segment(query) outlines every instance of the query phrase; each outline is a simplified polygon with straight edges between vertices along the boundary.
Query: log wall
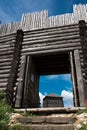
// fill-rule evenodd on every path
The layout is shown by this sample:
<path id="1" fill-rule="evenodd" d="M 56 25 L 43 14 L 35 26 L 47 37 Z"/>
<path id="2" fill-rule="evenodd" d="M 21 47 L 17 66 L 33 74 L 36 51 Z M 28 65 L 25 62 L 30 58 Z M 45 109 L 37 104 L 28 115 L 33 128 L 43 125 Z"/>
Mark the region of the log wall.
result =
<path id="1" fill-rule="evenodd" d="M 10 72 L 11 67 L 11 63 L 13 59 L 14 46 L 15 44 L 16 33 L 13 34 L 0 36 L 0 89 L 5 89 L 8 81 L 8 79 Z"/>
<path id="2" fill-rule="evenodd" d="M 21 90 L 20 89 L 23 88 L 24 80 L 24 76 L 26 65 L 25 61 L 27 56 L 35 57 L 37 54 L 37 56 L 60 53 L 66 52 L 70 53 L 71 51 L 74 55 L 76 51 L 77 52 L 79 53 L 79 61 L 80 59 L 79 65 L 81 69 L 80 75 L 82 76 L 81 79 L 84 83 L 84 88 L 81 88 L 85 91 L 84 94 L 87 103 L 87 98 L 86 94 L 87 90 L 87 53 L 86 55 L 87 49 L 87 24 L 83 21 L 78 22 L 78 20 L 86 18 L 85 19 L 86 22 L 87 20 L 87 5 L 82 5 L 76 6 L 75 4 L 74 9 L 74 13 L 72 14 L 67 14 L 59 16 L 48 17 L 48 12 L 46 11 L 38 12 L 36 13 L 23 15 L 21 22 L 8 24 L 6 25 L 0 25 L 0 76 L 0 89 L 7 89 L 7 95 L 10 104 L 11 102 L 13 106 L 14 105 L 16 100 L 16 105 L 21 104 L 21 100 L 19 96 L 20 95 L 17 91 L 19 87 L 19 89 L 21 91 L 21 95 L 22 95 L 22 90 Z M 23 28 L 23 33 L 22 30 L 18 30 L 19 29 Z M 25 59 L 23 62 L 23 57 L 25 57 Z M 70 21 L 67 21 L 67 17 L 68 19 Z M 85 15 L 82 14 L 85 12 Z M 28 19 L 32 18 L 31 19 L 31 20 Z M 16 32 L 17 29 L 18 31 Z M 17 33 L 20 32 L 22 33 Z"/>

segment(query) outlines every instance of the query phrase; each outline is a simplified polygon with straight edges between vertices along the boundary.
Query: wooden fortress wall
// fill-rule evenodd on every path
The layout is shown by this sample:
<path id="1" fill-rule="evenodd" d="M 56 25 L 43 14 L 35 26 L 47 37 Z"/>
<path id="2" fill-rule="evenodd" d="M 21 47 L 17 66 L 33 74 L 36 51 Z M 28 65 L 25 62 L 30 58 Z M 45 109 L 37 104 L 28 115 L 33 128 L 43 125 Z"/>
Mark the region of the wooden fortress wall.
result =
<path id="1" fill-rule="evenodd" d="M 10 92 L 13 94 L 10 96 L 14 96 L 16 91 L 16 89 L 20 83 L 21 78 L 20 69 L 24 55 L 31 55 L 54 52 L 54 53 L 59 52 L 68 51 L 79 50 L 80 57 L 80 61 L 83 78 L 84 81 L 87 82 L 87 53 L 86 55 L 87 49 L 87 26 L 83 27 L 81 27 L 81 29 L 79 24 L 74 24 L 72 25 L 64 26 L 60 27 L 56 27 L 44 29 L 35 30 L 29 31 L 25 31 L 23 32 L 20 30 L 15 33 L 8 35 L 4 35 L 0 36 L 0 88 L 3 89 L 1 88 L 5 89 L 8 84 L 10 88 Z M 84 26 L 83 24 L 80 26 Z M 13 92 L 14 90 L 14 94 Z M 11 98 L 12 100 L 12 97 Z"/>
<path id="2" fill-rule="evenodd" d="M 17 99 L 17 91 L 19 87 L 23 85 L 23 79 L 24 73 L 23 69 L 25 65 L 25 60 L 26 60 L 25 56 L 27 55 L 31 55 L 32 56 L 36 54 L 53 53 L 58 53 L 67 51 L 68 52 L 76 50 L 78 50 L 80 57 L 81 70 L 83 81 L 85 85 L 84 86 L 85 99 L 87 99 L 86 95 L 87 89 L 87 53 L 86 55 L 87 49 L 87 23 L 83 22 L 85 21 L 80 21 L 80 22 L 68 25 L 60 26 L 54 26 L 46 27 L 33 29 L 26 31 L 26 29 L 21 30 L 17 30 L 20 28 L 16 28 L 17 31 L 15 31 L 7 33 L 8 32 L 3 30 L 2 24 L 1 26 L 2 32 L 1 30 L 0 41 L 0 89 L 5 89 L 9 90 L 8 96 L 6 97 L 10 97 L 8 99 L 11 104 L 14 105 Z M 20 89 L 20 93 L 19 96 L 21 94 L 21 90 Z M 9 30 L 6 28 L 4 28 L 4 30 L 6 29 Z"/>

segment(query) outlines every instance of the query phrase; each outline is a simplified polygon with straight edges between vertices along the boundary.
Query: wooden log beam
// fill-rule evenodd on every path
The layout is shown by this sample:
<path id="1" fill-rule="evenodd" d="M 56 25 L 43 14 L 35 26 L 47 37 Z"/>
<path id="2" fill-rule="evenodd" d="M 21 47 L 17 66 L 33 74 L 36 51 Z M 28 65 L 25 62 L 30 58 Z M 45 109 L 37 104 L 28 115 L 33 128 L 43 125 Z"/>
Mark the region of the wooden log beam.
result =
<path id="1" fill-rule="evenodd" d="M 34 51 L 30 52 L 32 51 L 25 52 L 23 53 L 22 51 L 21 55 L 33 55 L 31 56 L 35 55 L 39 55 L 42 54 L 40 55 L 46 54 L 44 55 L 49 54 L 51 54 L 55 52 L 55 53 L 59 53 L 68 51 L 72 51 L 76 49 L 81 49 L 83 47 L 79 46 L 80 47 L 76 46 L 78 47 L 71 47 L 63 48 L 59 49 L 61 48 L 57 49 L 53 49 L 45 50 Z"/>
<path id="2" fill-rule="evenodd" d="M 33 46 L 38 47 L 36 46 L 40 46 L 43 45 L 41 46 L 48 44 L 48 45 L 52 45 L 55 44 L 53 45 L 60 44 L 67 44 L 67 43 L 71 44 L 80 42 L 80 38 L 76 39 L 72 39 L 64 40 L 60 40 L 48 42 L 48 41 L 43 42 L 39 43 L 41 42 L 37 43 L 32 43 L 32 44 L 27 41 L 28 42 L 24 42 L 23 40 L 23 48 L 25 48 Z"/>
<path id="3" fill-rule="evenodd" d="M 18 108 L 22 107 L 22 100 L 23 96 L 22 98 L 23 91 L 24 87 L 23 89 L 24 85 L 25 72 L 26 66 L 26 57 L 24 54 L 21 59 L 20 72 L 19 73 L 17 85 L 17 92 L 15 102 L 15 107 Z"/>
<path id="4" fill-rule="evenodd" d="M 32 51 L 30 52 L 34 51 L 38 51 L 41 50 L 39 51 L 44 50 L 53 49 L 57 49 L 58 47 L 58 49 L 72 47 L 76 47 L 81 46 L 81 43 L 79 42 L 77 43 L 69 44 L 63 45 L 65 44 L 59 45 L 53 45 L 55 46 L 50 45 L 52 46 L 48 45 L 50 46 L 46 45 L 48 46 L 36 47 L 28 48 L 22 49 L 21 53 L 22 52 L 25 53 L 23 52 L 28 52 Z"/>
<path id="5" fill-rule="evenodd" d="M 85 97 L 84 86 L 82 74 L 80 62 L 80 59 L 78 50 L 75 50 L 74 52 L 75 64 L 76 68 L 77 82 L 78 86 L 79 98 L 80 107 L 84 107 L 85 105 Z"/>
<path id="6" fill-rule="evenodd" d="M 14 106 L 14 100 L 13 102 L 14 95 L 13 94 L 16 81 L 17 78 L 18 68 L 20 60 L 20 55 L 22 46 L 23 36 L 23 31 L 22 30 L 18 30 L 17 33 L 15 43 L 13 59 L 11 66 L 10 74 L 8 79 L 8 83 L 6 87 L 7 88 L 6 91 L 6 97 L 7 101 L 10 105 Z"/>

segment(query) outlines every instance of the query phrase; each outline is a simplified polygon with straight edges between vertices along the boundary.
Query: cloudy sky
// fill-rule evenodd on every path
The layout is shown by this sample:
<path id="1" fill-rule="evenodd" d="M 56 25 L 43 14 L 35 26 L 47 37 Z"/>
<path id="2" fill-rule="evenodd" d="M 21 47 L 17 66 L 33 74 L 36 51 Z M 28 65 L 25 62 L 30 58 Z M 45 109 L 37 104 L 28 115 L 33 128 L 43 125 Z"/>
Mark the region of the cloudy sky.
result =
<path id="1" fill-rule="evenodd" d="M 0 0 L 0 20 L 2 24 L 7 24 L 5 23 L 20 21 L 23 13 L 31 13 L 37 11 L 48 10 L 49 14 L 49 16 L 52 16 L 67 13 L 72 13 L 73 9 L 73 5 L 76 4 L 86 4 L 87 2 L 87 0 Z M 41 101 L 42 102 L 43 97 L 48 94 L 53 93 L 59 94 L 60 95 L 64 97 L 64 105 L 69 107 L 73 105 L 73 100 L 72 102 L 73 97 L 72 90 L 72 85 L 71 78 L 70 74 L 66 74 L 68 75 L 58 75 L 46 76 L 40 77 L 40 82 L 39 89 L 40 93 Z"/>
<path id="2" fill-rule="evenodd" d="M 72 12 L 73 8 L 73 4 L 79 4 L 79 3 L 83 4 L 87 3 L 87 0 L 0 0 L 0 19 L 2 23 L 7 23 L 15 21 L 20 21 L 21 19 L 21 15 L 24 13 L 28 13 L 38 11 L 45 10 L 45 9 L 49 11 L 49 16 L 61 14 Z"/>

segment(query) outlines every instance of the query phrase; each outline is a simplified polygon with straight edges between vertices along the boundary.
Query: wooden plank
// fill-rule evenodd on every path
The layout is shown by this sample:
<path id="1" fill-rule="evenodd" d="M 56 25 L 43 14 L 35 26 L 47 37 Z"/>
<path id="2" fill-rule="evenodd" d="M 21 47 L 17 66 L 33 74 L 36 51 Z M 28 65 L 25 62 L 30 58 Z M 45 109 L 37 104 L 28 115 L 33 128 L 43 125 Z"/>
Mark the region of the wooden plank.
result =
<path id="1" fill-rule="evenodd" d="M 84 87 L 82 74 L 81 69 L 80 61 L 79 54 L 78 50 L 75 50 L 74 53 L 75 63 L 76 69 L 77 81 L 78 87 L 79 97 L 80 107 L 84 107 L 85 105 L 85 96 Z"/>
<path id="2" fill-rule="evenodd" d="M 60 47 L 61 46 L 62 48 L 65 44 L 66 48 L 69 44 L 70 47 L 70 45 L 74 47 L 74 46 L 79 45 L 77 46 L 81 45 L 80 40 L 78 38 L 77 40 L 73 40 L 61 41 L 56 41 L 48 42 L 44 42 L 40 44 L 41 43 L 33 44 L 29 44 L 31 45 L 27 44 L 23 45 L 22 50 L 26 50 L 28 47 L 31 51 L 32 47 L 33 49 L 41 47 L 42 49 L 42 47 L 46 47 L 47 46 L 48 47 L 49 45 L 49 47 L 53 46 L 57 46 L 56 45 Z"/>
<path id="3" fill-rule="evenodd" d="M 7 69 L 10 69 L 11 67 L 11 65 L 7 66 L 0 66 L 0 69 L 2 70 L 5 69 L 3 70 Z"/>
<path id="4" fill-rule="evenodd" d="M 75 70 L 75 66 L 74 61 L 73 52 L 70 52 L 70 57 L 71 71 L 71 75 L 73 88 L 73 94 L 74 106 L 77 107 L 78 107 L 78 101 L 77 98 L 78 100 L 77 95 L 76 88 L 77 86 L 76 81 Z"/>
<path id="5" fill-rule="evenodd" d="M 31 67 L 30 69 L 31 65 L 31 57 L 29 56 L 27 56 L 26 66 L 25 77 L 24 86 L 24 90 L 23 94 L 24 94 L 23 98 L 23 102 L 22 103 L 23 107 L 26 107 L 27 103 L 28 104 L 26 99 L 27 99 L 28 94 L 27 96 L 28 92 L 27 94 L 27 88 L 28 90 L 27 86 L 29 87 L 31 87 L 27 85 L 29 85 L 30 80 L 30 76 L 29 78 L 30 74 L 29 75 L 30 71 Z"/>
<path id="6" fill-rule="evenodd" d="M 9 74 L 0 74 L 0 78 L 2 79 L 3 78 L 8 78 Z"/>
<path id="7" fill-rule="evenodd" d="M 72 51 L 76 49 L 81 49 L 83 47 L 80 46 L 78 47 L 71 47 L 58 49 L 53 49 L 45 50 L 41 50 L 34 52 L 36 51 L 29 52 L 31 51 L 25 52 L 23 53 L 22 51 L 21 55 L 37 55 L 51 53 L 55 53 L 53 52 L 57 53 L 69 51 Z"/>
<path id="8" fill-rule="evenodd" d="M 61 39 L 61 41 L 57 41 L 47 42 L 48 41 L 41 43 L 29 44 L 29 42 L 23 42 L 22 46 L 23 44 L 23 48 L 27 48 L 36 47 L 50 45 L 48 46 L 52 45 L 56 45 L 61 44 L 59 45 L 66 44 L 64 45 L 69 44 L 78 43 L 76 44 L 80 43 L 80 39 L 68 39 L 70 40 L 65 41 L 67 40 L 62 41 Z"/>
<path id="9" fill-rule="evenodd" d="M 9 50 L 5 52 L 0 52 L 0 56 L 9 55 L 11 54 L 12 56 L 13 52 L 11 49 L 9 52 Z"/>
<path id="10" fill-rule="evenodd" d="M 60 45 L 56 45 L 52 46 L 51 44 L 51 46 L 47 46 L 37 47 L 33 48 L 35 47 L 31 48 L 28 48 L 24 49 L 23 48 L 21 52 L 25 53 L 23 52 L 27 53 L 25 52 L 29 52 L 32 51 L 30 52 L 35 51 L 42 51 L 40 50 L 44 51 L 43 50 L 53 49 L 57 49 L 58 48 L 59 49 L 64 48 L 75 47 L 79 47 L 80 46 L 81 48 L 81 43 L 76 44 L 78 43 L 74 43 L 72 44 Z"/>
<path id="11" fill-rule="evenodd" d="M 36 34 L 31 34 L 31 33 L 28 35 L 24 35 L 24 39 L 32 39 L 30 38 L 34 39 L 41 38 L 46 38 L 47 37 L 48 38 L 54 36 L 56 36 L 61 37 L 59 36 L 63 37 L 62 36 L 75 35 L 79 35 L 79 30 L 74 31 L 76 30 L 66 30 L 68 31 L 63 32 L 65 31 L 59 32 L 61 31 L 54 31 L 50 32 L 46 31 L 45 33 L 41 32 L 40 34 L 39 32 Z M 51 31 L 51 30 L 50 29 L 50 31 Z M 39 34 L 38 35 L 38 33 L 39 33 Z"/>
<path id="12" fill-rule="evenodd" d="M 27 56 L 23 55 L 21 61 L 20 70 L 19 77 L 17 78 L 19 78 L 18 82 L 17 91 L 15 102 L 15 106 L 16 108 L 19 107 L 17 108 L 21 107 L 22 103 L 22 100 L 23 96 L 22 98 L 23 91 L 24 87 L 23 89 L 24 85 L 23 87 L 24 83 L 24 79 L 26 66 L 26 57 Z"/>
<path id="13" fill-rule="evenodd" d="M 41 43 L 46 42 L 59 41 L 60 41 L 66 40 L 67 43 L 67 40 L 72 39 L 79 39 L 80 38 L 79 35 L 75 35 L 73 36 L 61 37 L 52 38 L 46 39 L 38 39 L 34 41 L 29 41 L 29 39 L 24 40 L 24 42 L 29 42 L 29 44 Z"/>
<path id="14" fill-rule="evenodd" d="M 10 69 L 5 69 L 7 70 L 0 70 L 0 74 L 6 74 L 10 72 Z"/>
<path id="15" fill-rule="evenodd" d="M 11 51 L 9 50 L 13 51 L 14 49 L 14 47 L 11 47 L 7 48 L 0 48 L 0 53 L 5 52 L 3 51 L 7 52 L 5 51 Z"/>
<path id="16" fill-rule="evenodd" d="M 4 78 L 0 79 L 0 82 L 7 82 L 8 79 L 6 78 L 2 79 Z"/>
<path id="17" fill-rule="evenodd" d="M 11 63 L 12 59 L 13 58 L 3 58 L 5 57 L 1 58 L 0 56 L 0 63 L 3 62 L 9 62 L 10 61 Z"/>
<path id="18" fill-rule="evenodd" d="M 11 65 L 11 62 L 6 62 L 2 61 L 4 62 L 0 63 L 0 66 L 7 66 Z"/>

